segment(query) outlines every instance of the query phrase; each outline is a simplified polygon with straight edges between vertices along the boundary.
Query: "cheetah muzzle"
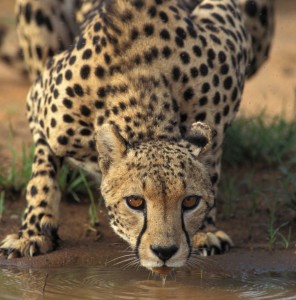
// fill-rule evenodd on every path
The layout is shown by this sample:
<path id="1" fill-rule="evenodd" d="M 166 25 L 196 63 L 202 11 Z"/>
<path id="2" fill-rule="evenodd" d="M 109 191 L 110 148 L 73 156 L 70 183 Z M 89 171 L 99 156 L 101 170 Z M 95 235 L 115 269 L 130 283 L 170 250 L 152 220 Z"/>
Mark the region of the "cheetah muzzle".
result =
<path id="1" fill-rule="evenodd" d="M 189 135 L 190 140 L 203 147 L 199 147 L 184 140 L 173 142 L 157 140 L 130 146 L 111 125 L 103 125 L 98 133 L 97 142 L 97 149 L 100 154 L 100 168 L 102 172 L 102 180 L 101 191 L 106 203 L 111 225 L 118 234 L 131 245 L 142 266 L 152 269 L 163 267 L 180 267 L 186 264 L 191 255 L 195 236 L 202 226 L 204 221 L 214 204 L 214 194 L 211 182 L 206 169 L 198 160 L 199 153 L 210 144 L 211 129 L 201 123 L 194 123 Z"/>

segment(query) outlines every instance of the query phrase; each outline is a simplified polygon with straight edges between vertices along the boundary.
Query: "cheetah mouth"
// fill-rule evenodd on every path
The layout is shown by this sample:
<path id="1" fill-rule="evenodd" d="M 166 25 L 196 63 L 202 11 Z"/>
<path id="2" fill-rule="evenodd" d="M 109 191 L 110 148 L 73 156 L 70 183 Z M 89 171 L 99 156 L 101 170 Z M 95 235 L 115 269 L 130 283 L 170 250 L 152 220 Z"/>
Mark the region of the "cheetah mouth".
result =
<path id="1" fill-rule="evenodd" d="M 174 268 L 168 267 L 164 265 L 165 266 L 157 267 L 153 267 L 152 270 L 154 272 L 164 276 L 168 275 L 173 269 Z"/>

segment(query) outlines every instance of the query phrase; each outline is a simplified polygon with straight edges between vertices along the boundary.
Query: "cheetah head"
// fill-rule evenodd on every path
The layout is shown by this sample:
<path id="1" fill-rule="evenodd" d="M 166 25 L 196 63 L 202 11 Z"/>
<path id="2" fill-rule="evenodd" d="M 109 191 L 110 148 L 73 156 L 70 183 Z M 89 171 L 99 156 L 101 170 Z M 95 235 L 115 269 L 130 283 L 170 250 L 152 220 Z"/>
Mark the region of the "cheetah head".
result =
<path id="1" fill-rule="evenodd" d="M 192 241 L 194 236 L 200 229 L 209 211 L 214 205 L 213 191 L 209 176 L 204 166 L 199 160 L 199 154 L 204 151 L 210 143 L 211 130 L 204 124 L 195 122 L 187 138 L 178 142 L 172 142 L 160 140 L 145 142 L 132 146 L 119 134 L 115 128 L 107 124 L 102 126 L 97 136 L 97 148 L 100 158 L 99 162 L 102 175 L 101 191 L 107 207 L 111 225 L 115 232 L 130 244 L 135 253 L 136 258 L 141 265 L 154 271 L 184 266 L 188 261 L 192 253 Z"/>

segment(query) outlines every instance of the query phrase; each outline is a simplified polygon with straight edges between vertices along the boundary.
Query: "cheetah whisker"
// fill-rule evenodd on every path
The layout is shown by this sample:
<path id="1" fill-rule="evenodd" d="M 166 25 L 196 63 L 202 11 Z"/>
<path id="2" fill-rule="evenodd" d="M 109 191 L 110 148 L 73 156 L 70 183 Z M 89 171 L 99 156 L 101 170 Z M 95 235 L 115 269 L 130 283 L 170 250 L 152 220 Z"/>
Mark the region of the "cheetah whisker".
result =
<path id="1" fill-rule="evenodd" d="M 134 254 L 125 254 L 127 255 L 123 255 L 115 258 L 107 262 L 107 264 L 109 264 L 113 262 L 115 262 L 121 259 L 129 257 L 132 258 L 136 257 L 135 256 Z"/>
<path id="2" fill-rule="evenodd" d="M 131 262 L 135 261 L 135 258 L 133 257 L 126 259 L 122 261 L 118 262 L 112 265 L 114 266 L 123 264 L 127 262 Z"/>

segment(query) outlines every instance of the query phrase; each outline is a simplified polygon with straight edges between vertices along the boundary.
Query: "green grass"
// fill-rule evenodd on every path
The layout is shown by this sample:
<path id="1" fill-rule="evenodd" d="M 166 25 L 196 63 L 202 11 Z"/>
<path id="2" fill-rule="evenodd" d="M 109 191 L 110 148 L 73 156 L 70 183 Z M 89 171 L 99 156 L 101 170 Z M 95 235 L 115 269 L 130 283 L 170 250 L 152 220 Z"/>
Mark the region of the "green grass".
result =
<path id="1" fill-rule="evenodd" d="M 8 168 L 4 167 L 5 166 L 0 166 L 0 190 L 7 190 L 14 193 L 21 193 L 25 188 L 31 176 L 31 167 L 33 159 L 33 146 L 28 148 L 23 145 L 22 150 L 20 154 L 18 154 L 15 148 L 14 148 L 11 143 L 9 147 L 10 151 L 11 162 Z"/>
<path id="2" fill-rule="evenodd" d="M 222 176 L 221 189 L 220 193 L 223 194 L 223 203 L 222 214 L 223 218 L 227 219 L 230 218 L 235 217 L 236 213 L 237 203 L 239 196 L 240 185 L 241 183 L 238 179 L 237 177 L 231 176 L 227 176 L 223 177 Z"/>
<path id="3" fill-rule="evenodd" d="M 282 244 L 286 250 L 292 243 L 291 244 L 292 235 L 292 225 L 293 221 L 291 220 L 279 220 L 278 211 L 282 209 L 283 207 L 283 203 L 281 203 L 281 199 L 282 198 L 278 197 L 275 199 L 270 199 L 270 196 L 269 198 L 264 200 L 268 203 L 269 209 L 269 217 L 268 221 L 266 225 L 267 231 L 268 247 L 270 251 L 274 249 L 275 244 L 278 242 Z M 280 231 L 286 228 L 288 228 L 288 233 L 285 235 Z"/>
<path id="4" fill-rule="evenodd" d="M 292 228 L 290 225 L 288 232 L 289 233 L 285 236 L 280 232 L 278 232 L 278 236 L 280 237 L 282 241 L 281 242 L 284 248 L 287 249 L 293 244 L 292 239 Z"/>
<path id="5" fill-rule="evenodd" d="M 276 244 L 281 243 L 284 248 L 288 248 L 292 243 L 292 228 L 296 226 L 296 118 L 292 121 L 287 121 L 281 116 L 270 119 L 266 117 L 263 112 L 257 116 L 252 118 L 240 117 L 231 126 L 226 134 L 224 146 L 224 152 L 222 162 L 222 176 L 219 193 L 219 197 L 222 202 L 222 216 L 227 219 L 238 214 L 238 203 L 245 203 L 241 209 L 240 215 L 248 213 L 252 221 L 252 217 L 267 214 L 267 218 L 263 225 L 266 229 L 266 234 L 268 242 L 268 247 L 271 251 Z M 257 174 L 263 174 L 261 178 Z M 262 207 L 266 207 L 265 211 Z"/>
<path id="6" fill-rule="evenodd" d="M 250 119 L 243 116 L 234 121 L 232 125 L 227 132 L 224 143 L 223 165 L 228 166 L 247 166 L 255 163 L 265 166 L 276 166 L 282 164 L 294 154 L 296 150 L 296 121 L 288 121 L 281 117 L 276 117 L 270 120 L 263 113 Z"/>
<path id="7" fill-rule="evenodd" d="M 92 191 L 91 186 L 87 180 L 86 176 L 81 171 L 81 175 L 82 181 L 87 192 L 88 196 L 90 200 L 89 213 L 90 221 L 90 225 L 94 227 L 98 225 L 99 224 L 98 213 L 98 206 L 94 198 L 93 192 Z M 99 201 L 100 203 L 100 200 Z"/>
<path id="8" fill-rule="evenodd" d="M 282 190 L 286 191 L 285 192 L 285 200 L 287 204 L 292 210 L 296 211 L 296 167 L 295 169 L 296 163 L 296 156 L 284 164 L 279 166 L 279 169 L 282 175 L 281 186 Z"/>
<path id="9" fill-rule="evenodd" d="M 28 182 L 31 177 L 31 170 L 33 161 L 34 147 L 32 144 L 30 147 L 23 146 L 20 154 L 17 153 L 16 149 L 12 146 L 10 146 L 10 154 L 11 162 L 8 168 L 4 166 L 0 166 L 0 190 L 15 193 L 20 193 L 24 191 Z M 87 195 L 93 198 L 92 191 L 94 187 L 94 183 L 88 181 L 84 172 L 77 169 L 73 169 L 66 164 L 64 164 L 59 173 L 58 181 L 62 194 L 71 198 L 78 202 L 81 202 L 81 195 Z"/>
<path id="10" fill-rule="evenodd" d="M 95 187 L 95 183 L 86 179 L 86 175 L 83 171 L 78 169 L 74 169 L 70 167 L 66 164 L 64 164 L 61 169 L 59 173 L 58 182 L 60 188 L 63 196 L 70 200 L 73 200 L 77 202 L 81 202 L 82 198 L 88 195 L 92 200 L 94 197 L 92 192 Z"/>
<path id="11" fill-rule="evenodd" d="M 34 152 L 34 146 L 27 147 L 23 146 L 21 153 L 18 153 L 11 140 L 9 144 L 10 156 L 10 162 L 9 167 L 0 166 L 0 221 L 4 209 L 5 195 L 15 195 L 24 194 L 26 186 L 31 177 L 31 170 Z M 89 213 L 90 225 L 95 226 L 98 222 L 98 205 L 102 201 L 99 198 L 99 202 L 95 200 L 94 190 L 97 186 L 93 181 L 89 180 L 84 172 L 77 169 L 73 169 L 66 164 L 64 164 L 59 173 L 58 183 L 62 193 L 62 196 L 68 200 L 72 200 L 79 202 L 87 197 L 90 199 Z"/>
<path id="12" fill-rule="evenodd" d="M 90 201 L 89 210 L 90 228 L 93 228 L 97 226 L 99 222 L 98 211 L 98 205 L 101 204 L 101 197 L 97 202 L 95 199 L 94 190 L 98 185 L 93 181 L 88 179 L 86 174 L 82 170 L 76 169 L 72 170 L 69 166 L 65 164 L 60 171 L 58 180 L 59 184 L 62 194 L 66 198 L 71 200 L 72 199 L 77 202 L 81 202 L 82 199 L 88 197 Z"/>
<path id="13" fill-rule="evenodd" d="M 3 192 L 0 192 L 0 222 L 1 222 L 3 214 L 5 210 L 5 192 L 1 191 Z"/>

